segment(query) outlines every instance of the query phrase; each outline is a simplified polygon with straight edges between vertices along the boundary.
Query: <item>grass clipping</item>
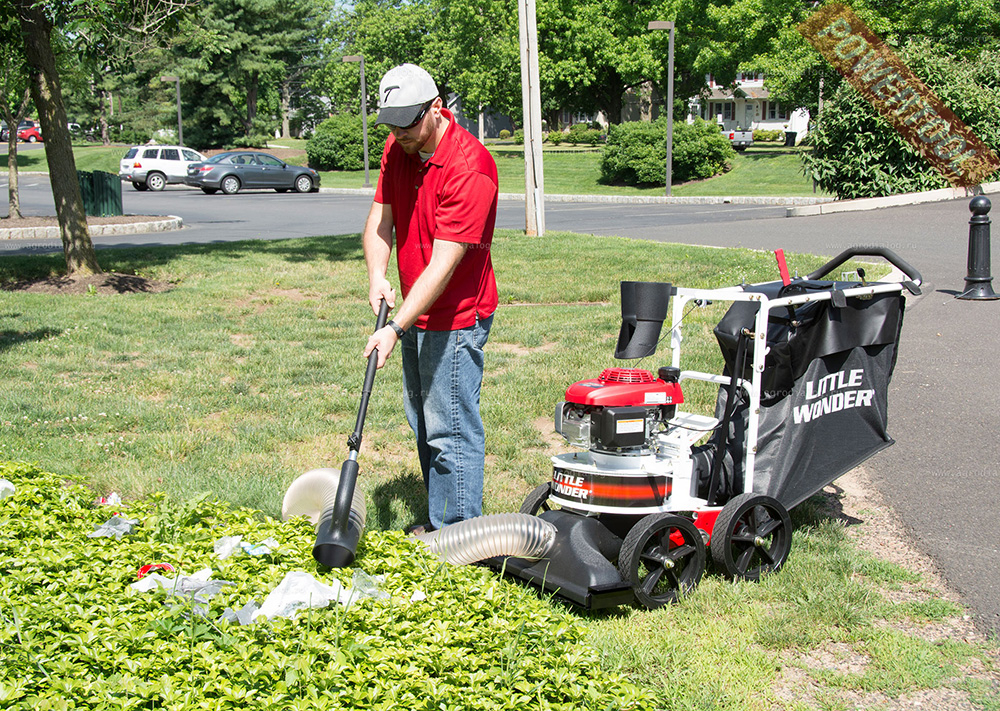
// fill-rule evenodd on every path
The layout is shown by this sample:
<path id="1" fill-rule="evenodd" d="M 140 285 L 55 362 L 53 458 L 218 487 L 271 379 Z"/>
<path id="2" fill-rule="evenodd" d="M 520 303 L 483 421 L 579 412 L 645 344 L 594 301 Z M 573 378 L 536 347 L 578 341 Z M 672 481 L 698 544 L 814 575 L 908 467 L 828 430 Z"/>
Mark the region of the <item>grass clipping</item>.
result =
<path id="1" fill-rule="evenodd" d="M 12 482 L 16 491 L 0 501 L 0 705 L 6 709 L 71 708 L 102 709 L 158 708 L 269 709 L 306 708 L 367 709 L 512 709 L 649 708 L 649 700 L 623 677 L 593 673 L 598 666 L 579 621 L 526 589 L 500 579 L 482 566 L 457 568 L 441 564 L 416 543 L 395 532 L 368 532 L 359 547 L 357 566 L 377 577 L 388 598 L 302 611 L 294 619 L 277 618 L 241 627 L 220 621 L 221 611 L 264 598 L 290 570 L 303 570 L 328 583 L 335 578 L 349 588 L 352 570 L 321 570 L 312 559 L 313 528 L 304 518 L 283 522 L 200 498 L 181 503 L 157 496 L 121 508 L 95 505 L 92 491 L 30 465 L 0 465 L 0 477 Z M 203 615 L 190 599 L 129 589 L 142 565 L 164 562 L 186 575 L 211 566 L 214 579 L 234 582 L 212 598 Z M 219 561 L 212 544 L 221 537 L 238 535 L 247 541 L 275 538 L 280 548 L 265 556 L 236 555 Z M 140 522 L 135 532 L 117 539 L 87 537 L 116 512 Z M 418 589 L 426 598 L 410 600 Z"/>

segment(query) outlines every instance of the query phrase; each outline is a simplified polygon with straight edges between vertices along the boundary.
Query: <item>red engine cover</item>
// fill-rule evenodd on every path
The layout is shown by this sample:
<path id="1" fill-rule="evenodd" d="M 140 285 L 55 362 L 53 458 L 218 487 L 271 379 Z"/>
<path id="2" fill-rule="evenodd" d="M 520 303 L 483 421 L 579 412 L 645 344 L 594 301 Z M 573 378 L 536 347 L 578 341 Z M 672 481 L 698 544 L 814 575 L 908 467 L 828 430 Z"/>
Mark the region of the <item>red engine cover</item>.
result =
<path id="1" fill-rule="evenodd" d="M 566 400 L 576 404 L 601 407 L 674 405 L 683 403 L 683 397 L 680 385 L 655 378 L 651 372 L 638 369 L 610 368 L 603 371 L 598 378 L 580 381 L 570 386 L 566 391 Z"/>

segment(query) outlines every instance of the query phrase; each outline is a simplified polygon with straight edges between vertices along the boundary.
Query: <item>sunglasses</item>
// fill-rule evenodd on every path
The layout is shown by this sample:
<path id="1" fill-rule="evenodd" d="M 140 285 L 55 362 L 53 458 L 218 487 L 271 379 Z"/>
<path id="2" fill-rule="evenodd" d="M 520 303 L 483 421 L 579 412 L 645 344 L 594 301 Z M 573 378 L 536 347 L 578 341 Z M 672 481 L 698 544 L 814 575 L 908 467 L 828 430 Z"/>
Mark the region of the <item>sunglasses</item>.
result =
<path id="1" fill-rule="evenodd" d="M 398 126 L 396 127 L 402 130 L 407 130 L 411 129 L 421 122 L 433 103 L 434 99 L 433 99 L 425 103 L 412 122 L 406 126 Z"/>

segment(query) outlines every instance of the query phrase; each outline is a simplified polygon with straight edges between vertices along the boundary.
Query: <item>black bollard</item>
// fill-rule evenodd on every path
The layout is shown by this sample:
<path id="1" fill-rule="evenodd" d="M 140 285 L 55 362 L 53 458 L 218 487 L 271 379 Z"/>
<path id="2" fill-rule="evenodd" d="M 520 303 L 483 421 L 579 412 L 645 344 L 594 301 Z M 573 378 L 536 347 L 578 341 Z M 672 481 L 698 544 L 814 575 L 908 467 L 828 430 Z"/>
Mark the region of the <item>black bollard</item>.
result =
<path id="1" fill-rule="evenodd" d="M 966 300 L 995 300 L 1000 298 L 992 289 L 990 231 L 991 220 L 988 216 L 991 206 L 990 200 L 984 196 L 977 196 L 970 201 L 969 208 L 973 215 L 969 222 L 968 266 L 965 291 L 955 298 Z"/>

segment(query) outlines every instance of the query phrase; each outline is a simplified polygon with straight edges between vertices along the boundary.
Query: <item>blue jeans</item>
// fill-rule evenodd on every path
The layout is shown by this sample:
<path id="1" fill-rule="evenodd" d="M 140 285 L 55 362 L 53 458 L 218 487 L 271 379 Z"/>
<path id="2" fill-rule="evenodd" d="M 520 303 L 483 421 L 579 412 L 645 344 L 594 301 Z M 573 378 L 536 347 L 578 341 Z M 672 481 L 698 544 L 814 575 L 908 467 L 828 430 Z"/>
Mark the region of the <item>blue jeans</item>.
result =
<path id="1" fill-rule="evenodd" d="M 416 436 L 419 459 L 427 492 L 430 522 L 435 528 L 480 516 L 482 511 L 485 452 L 485 434 L 480 412 L 480 392 L 483 375 L 484 351 L 493 315 L 468 328 L 451 331 L 427 331 L 412 327 L 403 337 L 400 343 L 407 419 Z"/>

